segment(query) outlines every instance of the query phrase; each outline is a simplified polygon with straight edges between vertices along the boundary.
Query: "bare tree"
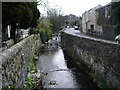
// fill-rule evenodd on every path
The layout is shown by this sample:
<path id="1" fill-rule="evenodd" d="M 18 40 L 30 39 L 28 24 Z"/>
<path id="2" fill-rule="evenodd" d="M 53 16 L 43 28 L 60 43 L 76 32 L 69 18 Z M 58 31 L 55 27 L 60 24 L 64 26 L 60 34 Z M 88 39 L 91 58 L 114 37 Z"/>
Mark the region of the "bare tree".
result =
<path id="1" fill-rule="evenodd" d="M 64 20 L 65 20 L 63 15 L 62 14 L 62 8 L 57 7 L 55 8 L 49 8 L 47 11 L 47 15 L 50 20 L 50 22 L 51 22 L 53 26 L 52 27 L 53 32 L 58 32 L 63 25 L 64 25 Z"/>

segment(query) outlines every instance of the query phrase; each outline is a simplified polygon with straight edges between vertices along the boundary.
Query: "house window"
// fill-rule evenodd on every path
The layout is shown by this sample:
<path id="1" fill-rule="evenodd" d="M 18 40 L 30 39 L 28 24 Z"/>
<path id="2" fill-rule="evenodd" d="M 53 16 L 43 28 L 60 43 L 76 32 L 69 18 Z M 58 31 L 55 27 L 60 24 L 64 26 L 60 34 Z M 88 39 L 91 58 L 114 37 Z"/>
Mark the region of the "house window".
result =
<path id="1" fill-rule="evenodd" d="M 108 17 L 109 12 L 108 14 L 108 8 L 106 6 L 105 11 L 105 18 L 109 18 Z"/>
<path id="2" fill-rule="evenodd" d="M 94 30 L 94 25 L 91 25 L 90 28 L 90 30 Z"/>

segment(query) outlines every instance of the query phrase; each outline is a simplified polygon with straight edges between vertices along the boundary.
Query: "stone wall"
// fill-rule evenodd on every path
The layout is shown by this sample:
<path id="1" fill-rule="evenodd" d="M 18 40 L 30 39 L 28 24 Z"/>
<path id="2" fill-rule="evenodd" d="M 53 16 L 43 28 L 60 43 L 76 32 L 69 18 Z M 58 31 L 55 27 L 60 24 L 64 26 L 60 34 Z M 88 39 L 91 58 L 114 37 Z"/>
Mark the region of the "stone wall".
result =
<path id="1" fill-rule="evenodd" d="M 5 50 L 9 48 L 14 45 L 14 40 L 12 39 L 8 40 L 3 42 L 5 42 L 3 46 L 2 42 L 1 41 L 2 47 L 0 47 L 0 53 L 1 53 Z"/>
<path id="2" fill-rule="evenodd" d="M 114 41 L 116 36 L 120 34 L 120 27 L 116 25 L 114 26 L 103 26 L 102 29 L 102 35 L 101 36 L 106 39 L 109 40 L 113 40 Z"/>
<path id="3" fill-rule="evenodd" d="M 62 46 L 64 49 L 64 50 L 71 59 L 69 60 L 71 60 L 77 64 L 79 67 L 80 63 L 84 64 L 88 67 L 89 71 L 89 73 L 95 75 L 92 77 L 96 77 L 100 79 L 99 80 L 105 81 L 107 84 L 109 88 L 119 88 L 120 90 L 120 45 L 113 42 L 111 42 L 104 40 L 88 38 L 83 36 L 79 36 L 79 37 L 74 35 L 65 33 L 66 32 L 61 32 L 61 40 Z"/>
<path id="4" fill-rule="evenodd" d="M 2 62 L 2 84 L 2 88 L 5 88 L 10 85 L 10 86 L 20 88 L 24 87 L 23 86 L 23 85 L 27 70 L 27 63 L 33 58 L 33 54 L 38 51 L 41 45 L 41 43 L 40 36 L 38 35 L 32 35 L 28 37 L 23 40 L 10 48 L 6 50 L 1 53 L 0 52 L 0 57 L 2 57 L 2 61 L 0 59 L 0 62 Z"/>

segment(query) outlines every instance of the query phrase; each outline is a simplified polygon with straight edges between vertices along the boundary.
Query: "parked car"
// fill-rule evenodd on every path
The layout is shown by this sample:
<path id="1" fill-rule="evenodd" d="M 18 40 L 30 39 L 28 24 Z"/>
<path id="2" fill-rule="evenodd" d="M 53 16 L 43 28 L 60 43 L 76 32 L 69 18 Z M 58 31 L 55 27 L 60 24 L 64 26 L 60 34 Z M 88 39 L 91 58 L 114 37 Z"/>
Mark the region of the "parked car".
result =
<path id="1" fill-rule="evenodd" d="M 77 30 L 78 30 L 78 26 L 74 26 L 74 29 Z"/>
<path id="2" fill-rule="evenodd" d="M 117 35 L 115 38 L 115 42 L 120 43 L 120 35 Z"/>

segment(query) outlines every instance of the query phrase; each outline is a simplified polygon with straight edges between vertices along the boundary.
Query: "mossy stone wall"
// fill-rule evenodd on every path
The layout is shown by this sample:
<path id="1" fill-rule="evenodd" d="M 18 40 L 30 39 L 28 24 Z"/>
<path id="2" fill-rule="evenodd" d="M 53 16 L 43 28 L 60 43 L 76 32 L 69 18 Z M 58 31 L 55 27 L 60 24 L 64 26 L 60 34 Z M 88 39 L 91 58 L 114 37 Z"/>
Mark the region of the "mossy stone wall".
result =
<path id="1" fill-rule="evenodd" d="M 23 88 L 23 85 L 25 78 L 27 70 L 27 65 L 29 61 L 33 58 L 33 54 L 37 52 L 38 52 L 39 48 L 40 50 L 41 42 L 39 34 L 35 34 L 37 35 L 32 35 L 26 38 L 20 42 L 10 48 L 6 50 L 1 53 L 0 52 L 0 56 L 2 59 L 2 88 L 6 88 L 8 86 L 19 88 Z"/>
<path id="2" fill-rule="evenodd" d="M 109 88 L 119 88 L 120 90 L 120 44 L 116 44 L 116 43 L 105 40 L 95 39 L 94 37 L 94 39 L 83 36 L 78 36 L 70 34 L 63 32 L 61 32 L 61 40 L 62 46 L 67 54 L 67 56 L 71 58 L 72 59 L 68 59 L 71 60 L 77 64 L 79 67 L 80 63 L 86 64 L 85 65 L 91 70 L 89 70 L 92 75 L 96 76 L 101 80 L 106 82 Z"/>

